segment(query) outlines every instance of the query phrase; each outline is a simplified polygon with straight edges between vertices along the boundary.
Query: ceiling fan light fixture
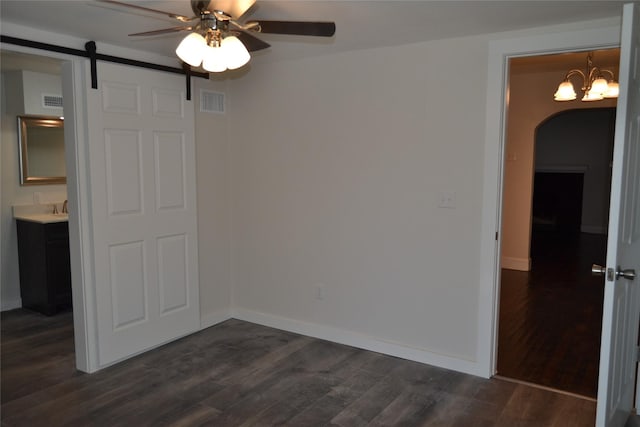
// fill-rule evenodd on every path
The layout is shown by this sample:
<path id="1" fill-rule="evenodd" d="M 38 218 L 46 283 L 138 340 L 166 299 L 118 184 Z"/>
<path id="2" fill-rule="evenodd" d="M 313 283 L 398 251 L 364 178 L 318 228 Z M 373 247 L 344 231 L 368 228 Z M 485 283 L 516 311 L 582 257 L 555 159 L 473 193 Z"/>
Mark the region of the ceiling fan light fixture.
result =
<path id="1" fill-rule="evenodd" d="M 235 21 L 253 6 L 256 0 L 190 0 L 194 16 L 190 17 L 114 0 L 98 0 L 150 13 L 158 14 L 177 20 L 185 25 L 157 30 L 133 33 L 129 36 L 148 36 L 185 31 L 191 32 L 188 36 L 184 37 L 177 47 L 175 53 L 185 66 L 201 67 L 210 72 L 221 72 L 227 69 L 237 69 L 248 63 L 251 58 L 249 51 L 256 51 L 268 48 L 270 45 L 249 33 L 263 33 L 306 36 L 333 37 L 335 33 L 335 22 L 262 20 L 243 23 Z M 199 18 L 199 22 L 192 22 Z"/>
<path id="2" fill-rule="evenodd" d="M 241 67 L 247 63 L 250 59 L 250 55 L 244 44 L 236 36 L 229 36 L 221 40 L 218 32 L 216 38 L 208 35 L 206 39 L 198 33 L 194 32 L 185 37 L 176 50 L 176 54 L 181 60 L 190 65 L 196 67 L 201 65 L 207 72 L 222 72 L 228 69 L 236 69 Z"/>
<path id="3" fill-rule="evenodd" d="M 196 67 L 200 65 L 203 62 L 204 52 L 207 47 L 205 38 L 201 35 L 195 32 L 193 32 L 186 36 L 181 42 L 176 49 L 176 54 L 181 60 L 190 65 Z"/>
<path id="4" fill-rule="evenodd" d="M 182 39 L 175 51 L 176 55 L 186 66 L 201 67 L 210 72 L 221 72 L 227 69 L 237 69 L 248 63 L 251 58 L 249 51 L 256 51 L 268 48 L 270 45 L 249 33 L 263 33 L 306 36 L 333 37 L 335 33 L 335 22 L 330 22 L 265 20 L 248 22 L 244 24 L 235 21 L 254 5 L 257 0 L 191 0 L 191 7 L 194 13 L 193 18 L 146 7 L 113 0 L 98 0 L 151 13 L 158 14 L 190 24 L 157 30 L 133 33 L 129 36 L 148 36 L 185 31 L 192 32 Z M 199 22 L 190 22 L 199 18 Z"/>
<path id="5" fill-rule="evenodd" d="M 226 65 L 228 69 L 236 69 L 241 67 L 250 61 L 250 54 L 242 42 L 236 36 L 228 36 L 221 41 L 221 48 L 223 51 L 226 58 Z"/>

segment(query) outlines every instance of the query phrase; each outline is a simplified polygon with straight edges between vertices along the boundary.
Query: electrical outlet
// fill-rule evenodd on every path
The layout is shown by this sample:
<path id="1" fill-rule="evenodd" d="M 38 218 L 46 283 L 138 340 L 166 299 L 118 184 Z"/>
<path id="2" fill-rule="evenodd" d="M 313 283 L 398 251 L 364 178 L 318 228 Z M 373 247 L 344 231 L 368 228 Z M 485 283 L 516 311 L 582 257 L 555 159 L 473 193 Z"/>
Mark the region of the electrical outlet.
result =
<path id="1" fill-rule="evenodd" d="M 456 193 L 452 191 L 441 191 L 439 194 L 439 200 L 438 207 L 442 208 L 446 208 L 453 209 L 456 207 Z"/>

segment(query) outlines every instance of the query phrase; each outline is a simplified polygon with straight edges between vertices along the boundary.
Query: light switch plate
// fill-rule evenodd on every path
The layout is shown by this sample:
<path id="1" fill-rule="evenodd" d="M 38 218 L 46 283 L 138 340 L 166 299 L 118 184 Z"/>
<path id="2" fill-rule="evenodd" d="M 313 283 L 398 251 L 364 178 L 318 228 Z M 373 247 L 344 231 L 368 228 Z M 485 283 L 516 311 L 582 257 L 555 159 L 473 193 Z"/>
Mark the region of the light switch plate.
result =
<path id="1" fill-rule="evenodd" d="M 442 208 L 446 208 L 453 209 L 456 207 L 456 193 L 452 191 L 441 191 L 439 194 L 439 200 L 438 207 Z"/>

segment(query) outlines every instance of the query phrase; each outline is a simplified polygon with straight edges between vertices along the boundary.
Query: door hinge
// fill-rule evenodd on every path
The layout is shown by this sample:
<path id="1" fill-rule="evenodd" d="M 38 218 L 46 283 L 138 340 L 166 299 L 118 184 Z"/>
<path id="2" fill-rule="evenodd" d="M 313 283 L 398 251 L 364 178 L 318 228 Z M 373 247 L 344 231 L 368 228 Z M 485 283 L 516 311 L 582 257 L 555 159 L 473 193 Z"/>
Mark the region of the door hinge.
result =
<path id="1" fill-rule="evenodd" d="M 495 235 L 495 240 L 498 241 L 498 233 L 496 230 Z"/>

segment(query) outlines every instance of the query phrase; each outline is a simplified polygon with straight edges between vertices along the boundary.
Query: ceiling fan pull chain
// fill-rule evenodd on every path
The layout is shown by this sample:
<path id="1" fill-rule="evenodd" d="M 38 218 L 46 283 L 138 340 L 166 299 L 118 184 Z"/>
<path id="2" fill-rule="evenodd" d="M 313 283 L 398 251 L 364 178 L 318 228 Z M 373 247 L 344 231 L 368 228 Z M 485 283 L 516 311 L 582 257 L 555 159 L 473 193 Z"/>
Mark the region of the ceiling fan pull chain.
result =
<path id="1" fill-rule="evenodd" d="M 95 41 L 90 41 L 85 44 L 85 48 L 88 54 L 90 60 L 91 66 L 91 85 L 92 89 L 98 89 L 97 74 L 97 49 Z"/>

